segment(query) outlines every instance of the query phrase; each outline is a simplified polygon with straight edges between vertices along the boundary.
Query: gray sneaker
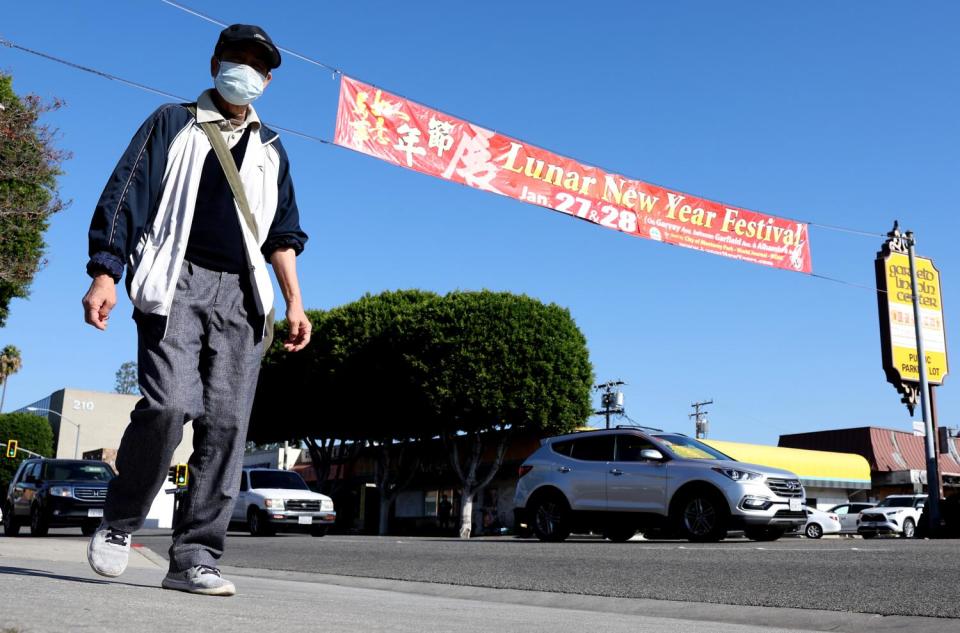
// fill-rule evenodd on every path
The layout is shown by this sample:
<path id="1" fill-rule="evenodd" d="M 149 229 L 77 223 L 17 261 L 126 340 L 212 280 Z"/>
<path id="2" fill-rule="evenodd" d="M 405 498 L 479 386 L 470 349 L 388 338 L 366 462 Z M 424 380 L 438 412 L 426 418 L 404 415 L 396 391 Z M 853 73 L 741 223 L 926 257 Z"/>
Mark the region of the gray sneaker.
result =
<path id="1" fill-rule="evenodd" d="M 161 583 L 163 588 L 205 595 L 222 596 L 231 596 L 235 594 L 236 590 L 233 583 L 221 577 L 219 569 L 203 565 L 198 565 L 181 572 L 169 572 Z"/>
<path id="2" fill-rule="evenodd" d="M 121 575 L 126 568 L 129 556 L 131 537 L 129 533 L 111 528 L 104 523 L 102 523 L 92 537 L 88 545 L 87 552 L 88 561 L 92 569 L 98 574 L 109 577 L 116 577 Z"/>

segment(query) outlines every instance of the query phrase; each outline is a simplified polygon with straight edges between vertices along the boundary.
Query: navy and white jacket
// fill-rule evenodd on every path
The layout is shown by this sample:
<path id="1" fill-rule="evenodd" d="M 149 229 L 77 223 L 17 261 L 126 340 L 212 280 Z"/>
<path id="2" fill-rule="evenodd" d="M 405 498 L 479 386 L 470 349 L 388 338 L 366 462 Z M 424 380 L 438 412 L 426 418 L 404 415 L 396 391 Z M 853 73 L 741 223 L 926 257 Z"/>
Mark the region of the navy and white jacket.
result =
<path id="1" fill-rule="evenodd" d="M 128 269 L 126 285 L 132 304 L 143 313 L 168 316 L 187 246 L 201 172 L 207 153 L 212 151 L 208 138 L 185 104 L 166 104 L 157 109 L 141 126 L 114 170 L 97 204 L 89 231 L 89 261 L 86 269 L 91 276 L 108 272 L 118 283 L 126 265 Z M 287 156 L 276 133 L 261 124 L 251 132 L 240 170 L 241 179 L 257 228 L 257 238 L 253 235 L 237 209 L 257 305 L 261 315 L 267 315 L 272 311 L 274 295 L 265 260 L 278 247 L 292 247 L 299 255 L 308 237 L 301 229 Z"/>

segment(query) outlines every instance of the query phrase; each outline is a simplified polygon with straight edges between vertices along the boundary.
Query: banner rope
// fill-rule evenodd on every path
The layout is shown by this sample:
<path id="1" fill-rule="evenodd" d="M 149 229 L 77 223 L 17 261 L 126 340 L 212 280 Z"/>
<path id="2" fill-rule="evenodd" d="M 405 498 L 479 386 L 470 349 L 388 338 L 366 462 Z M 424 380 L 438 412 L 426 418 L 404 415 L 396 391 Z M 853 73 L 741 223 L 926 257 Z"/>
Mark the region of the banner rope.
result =
<path id="1" fill-rule="evenodd" d="M 886 238 L 886 234 L 812 222 L 804 220 L 798 221 L 827 230 L 842 232 L 874 238 Z M 228 24 L 173 0 L 160 0 L 165 4 L 202 19 L 210 23 L 226 28 Z M 344 75 L 343 71 L 318 60 L 309 57 L 282 47 L 277 46 L 279 49 L 307 62 L 330 70 L 336 75 Z M 392 93 L 403 96 L 396 92 L 391 90 Z M 489 129 L 499 132 L 494 127 Z"/>
<path id="2" fill-rule="evenodd" d="M 183 102 L 190 102 L 191 99 L 136 82 L 102 71 L 69 61 L 56 56 L 22 46 L 6 39 L 0 37 L 0 45 L 20 50 L 91 74 L 148 92 Z M 335 145 L 333 142 L 318 136 L 266 122 L 270 127 L 310 140 L 329 145 Z"/>
<path id="3" fill-rule="evenodd" d="M 201 12 L 171 0 L 160 0 L 168 5 L 198 17 L 206 21 L 225 28 L 229 25 Z M 277 46 L 278 49 L 304 61 L 329 70 L 334 74 L 334 76 L 343 74 L 341 70 L 337 68 L 306 56 L 287 48 Z"/>
<path id="4" fill-rule="evenodd" d="M 0 38 L 0 45 L 18 50 L 109 80 L 150 93 L 174 99 L 183 102 L 189 102 L 190 99 L 137 82 L 125 79 L 116 75 L 80 64 L 46 53 L 23 46 L 4 38 Z M 265 122 L 272 128 L 312 141 L 353 151 L 352 148 L 343 147 L 327 139 L 301 131 Z M 874 292 L 886 293 L 885 290 L 811 272 L 806 274 L 812 277 Z M 806 222 L 809 226 L 872 237 L 886 238 L 886 234 L 876 233 L 811 222 Z M 198 14 L 199 17 L 216 24 L 221 24 L 209 17 Z M 160 1 L 188 10 L 170 0 Z M 326 68 L 332 68 L 319 62 L 311 62 Z M 343 73 L 338 70 L 334 69 L 339 74 Z"/>

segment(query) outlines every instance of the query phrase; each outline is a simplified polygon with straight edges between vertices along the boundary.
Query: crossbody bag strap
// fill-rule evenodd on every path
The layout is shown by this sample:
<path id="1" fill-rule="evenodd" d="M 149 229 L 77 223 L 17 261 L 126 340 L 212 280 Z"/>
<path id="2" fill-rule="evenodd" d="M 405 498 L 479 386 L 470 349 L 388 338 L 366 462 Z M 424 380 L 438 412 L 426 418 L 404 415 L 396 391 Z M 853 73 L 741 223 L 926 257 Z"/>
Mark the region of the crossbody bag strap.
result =
<path id="1" fill-rule="evenodd" d="M 257 243 L 259 244 L 259 232 L 251 211 L 234 158 L 228 148 L 221 132 L 214 122 L 198 123 L 206 134 L 214 152 L 220 163 L 227 181 L 247 226 Z M 196 107 L 192 104 L 186 107 L 196 119 Z"/>

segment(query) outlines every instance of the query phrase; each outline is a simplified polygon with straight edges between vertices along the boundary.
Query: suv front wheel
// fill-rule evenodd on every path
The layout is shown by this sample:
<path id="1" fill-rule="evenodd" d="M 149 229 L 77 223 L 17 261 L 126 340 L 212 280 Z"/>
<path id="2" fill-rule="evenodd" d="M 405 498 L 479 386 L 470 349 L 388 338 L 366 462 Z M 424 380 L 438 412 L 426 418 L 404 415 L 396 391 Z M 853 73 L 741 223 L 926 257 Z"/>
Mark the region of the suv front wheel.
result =
<path id="1" fill-rule="evenodd" d="M 533 530 L 539 540 L 547 542 L 559 542 L 565 540 L 569 535 L 571 531 L 569 506 L 565 499 L 558 493 L 547 493 L 537 496 L 530 507 Z"/>
<path id="2" fill-rule="evenodd" d="M 34 504 L 31 509 L 30 522 L 31 536 L 38 537 L 47 536 L 49 529 L 49 521 L 44 515 L 42 508 L 38 505 Z"/>
<path id="3" fill-rule="evenodd" d="M 725 538 L 727 532 L 728 512 L 726 503 L 719 494 L 705 490 L 696 490 L 685 494 L 676 506 L 673 519 L 679 533 L 692 542 L 716 542 Z"/>

